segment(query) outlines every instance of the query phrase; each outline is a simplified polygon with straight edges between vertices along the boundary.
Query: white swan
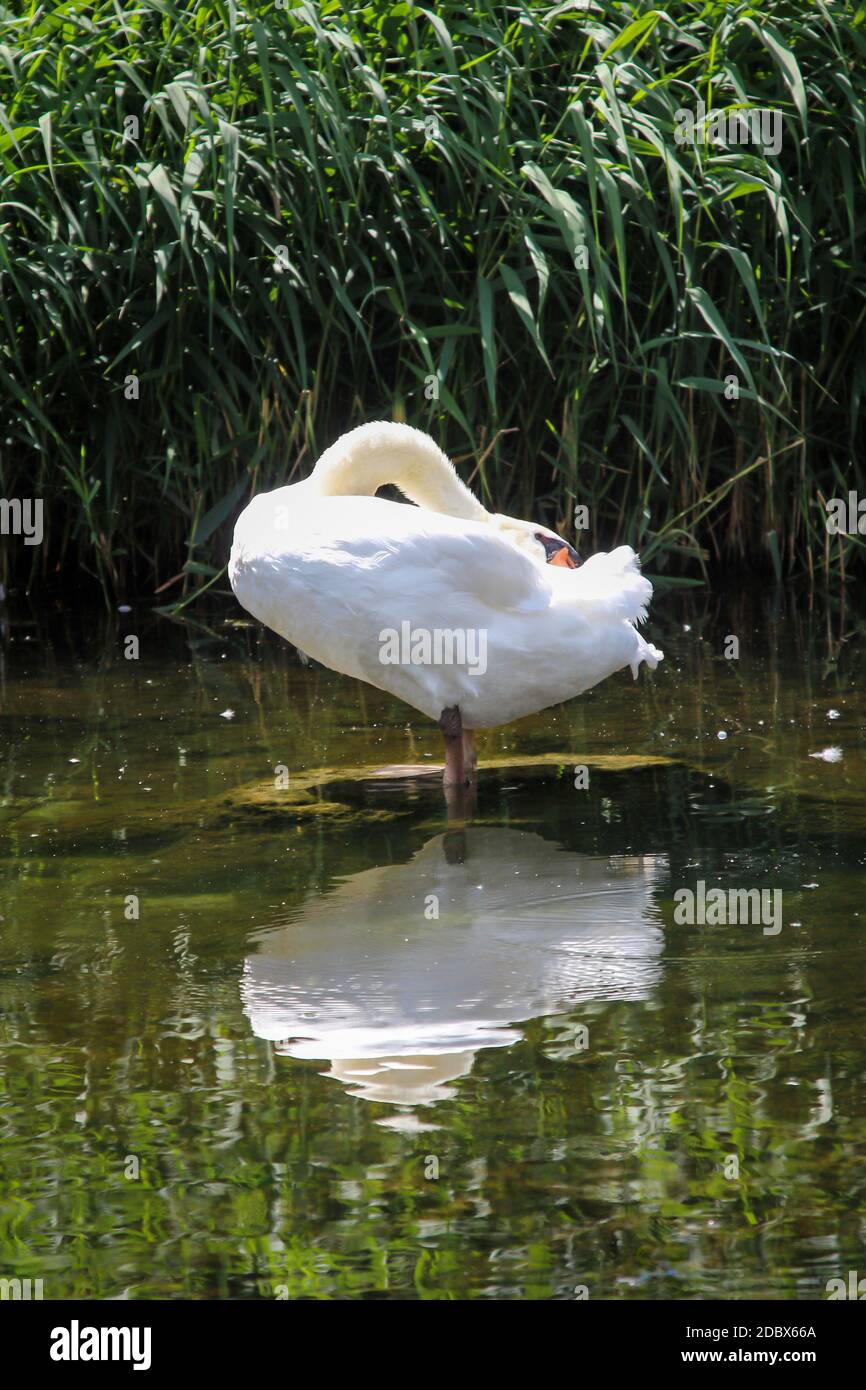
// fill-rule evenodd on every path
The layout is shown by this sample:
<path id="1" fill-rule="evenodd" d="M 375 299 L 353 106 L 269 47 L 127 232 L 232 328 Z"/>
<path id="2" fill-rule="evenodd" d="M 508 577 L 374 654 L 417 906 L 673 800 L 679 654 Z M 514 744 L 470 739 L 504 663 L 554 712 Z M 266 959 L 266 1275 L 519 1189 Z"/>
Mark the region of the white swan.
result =
<path id="1" fill-rule="evenodd" d="M 307 480 L 255 496 L 237 520 L 229 567 L 230 582 L 238 600 L 250 613 L 323 665 L 386 690 L 440 723 L 446 742 L 446 782 L 463 783 L 474 766 L 474 729 L 499 725 L 579 695 L 622 667 L 656 666 L 663 654 L 636 631 L 653 591 L 629 546 L 594 555 L 578 568 L 576 551 L 545 527 L 487 511 L 460 480 L 449 460 L 429 436 L 403 423 L 373 422 L 350 431 L 324 452 Z M 378 487 L 394 483 L 416 507 L 375 497 Z"/>

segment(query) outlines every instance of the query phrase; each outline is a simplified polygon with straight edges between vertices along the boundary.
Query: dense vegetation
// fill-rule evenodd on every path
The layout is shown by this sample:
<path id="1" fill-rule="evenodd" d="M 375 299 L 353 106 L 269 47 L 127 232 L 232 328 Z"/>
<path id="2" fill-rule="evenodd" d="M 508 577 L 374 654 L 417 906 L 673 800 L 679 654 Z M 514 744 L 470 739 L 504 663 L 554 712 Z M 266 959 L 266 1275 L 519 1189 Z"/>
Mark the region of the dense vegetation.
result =
<path id="1" fill-rule="evenodd" d="M 247 494 L 305 469 L 340 431 L 365 419 L 394 416 L 431 429 L 489 502 L 570 530 L 574 503 L 590 508 L 585 544 L 632 540 L 657 574 L 697 576 L 707 562 L 837 574 L 862 551 L 862 538 L 828 538 L 822 500 L 864 485 L 859 417 L 866 376 L 866 275 L 858 248 L 866 220 L 866 5 L 800 0 L 721 4 L 515 3 L 358 5 L 260 0 L 111 0 L 29 3 L 24 18 L 0 7 L 0 394 L 0 495 L 45 498 L 45 543 L 2 542 L 6 580 L 93 572 L 111 595 L 135 586 L 170 603 L 220 577 L 231 520 Z M 678 110 L 697 111 L 779 110 L 782 145 L 677 142 Z"/>

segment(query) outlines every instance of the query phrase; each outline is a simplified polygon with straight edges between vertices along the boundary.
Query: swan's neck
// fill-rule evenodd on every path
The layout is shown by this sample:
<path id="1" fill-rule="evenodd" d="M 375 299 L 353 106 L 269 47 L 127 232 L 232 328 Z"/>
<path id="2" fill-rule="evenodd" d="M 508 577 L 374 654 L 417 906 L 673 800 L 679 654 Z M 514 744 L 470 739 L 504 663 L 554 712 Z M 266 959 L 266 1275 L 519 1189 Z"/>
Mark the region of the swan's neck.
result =
<path id="1" fill-rule="evenodd" d="M 389 422 L 372 422 L 346 433 L 321 455 L 309 480 L 310 487 L 321 496 L 352 495 L 372 496 L 385 484 L 394 484 L 412 501 L 424 509 L 474 521 L 490 521 L 490 515 L 458 477 L 452 464 L 430 436 L 407 425 Z"/>

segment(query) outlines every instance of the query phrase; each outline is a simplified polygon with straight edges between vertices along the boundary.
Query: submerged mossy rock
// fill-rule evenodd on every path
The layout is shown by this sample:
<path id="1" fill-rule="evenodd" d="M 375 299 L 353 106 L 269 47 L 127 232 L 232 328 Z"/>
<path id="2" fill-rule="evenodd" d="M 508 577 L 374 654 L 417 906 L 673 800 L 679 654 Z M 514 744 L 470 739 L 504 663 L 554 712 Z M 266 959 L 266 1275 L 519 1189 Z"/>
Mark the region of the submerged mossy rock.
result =
<path id="1" fill-rule="evenodd" d="M 221 800 L 219 822 L 224 824 L 246 818 L 258 822 L 271 819 L 284 823 L 321 821 L 333 825 L 363 817 L 366 823 L 392 821 L 417 812 L 417 793 L 441 798 L 443 765 L 427 763 L 407 765 L 328 767 L 306 771 L 281 790 L 272 781 L 248 783 L 233 789 Z M 675 760 L 664 756 L 545 754 L 486 759 L 478 768 L 478 781 L 483 781 L 486 773 L 508 770 L 549 768 L 564 773 L 582 763 L 591 769 L 610 772 L 631 771 L 652 766 L 675 766 Z M 379 793 L 405 794 L 401 806 L 375 806 L 370 800 Z"/>
<path id="2" fill-rule="evenodd" d="M 278 790 L 269 783 L 256 783 L 236 789 L 223 798 L 216 819 L 217 824 L 224 825 L 245 819 L 257 823 L 277 820 L 281 823 L 292 820 L 300 823 L 327 822 L 330 826 L 355 819 L 358 813 L 357 808 L 344 802 L 323 797 L 316 797 L 301 788 Z M 384 821 L 393 820 L 400 813 L 382 810 L 368 813 L 365 818 Z"/>

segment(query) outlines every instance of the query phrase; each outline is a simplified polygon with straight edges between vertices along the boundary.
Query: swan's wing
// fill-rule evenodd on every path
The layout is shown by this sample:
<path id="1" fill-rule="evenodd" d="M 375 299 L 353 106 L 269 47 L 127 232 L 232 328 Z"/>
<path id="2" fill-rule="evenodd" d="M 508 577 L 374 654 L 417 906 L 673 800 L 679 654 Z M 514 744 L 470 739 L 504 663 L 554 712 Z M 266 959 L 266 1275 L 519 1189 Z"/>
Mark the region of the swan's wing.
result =
<path id="1" fill-rule="evenodd" d="M 296 602 L 302 587 L 329 594 L 333 603 L 365 616 L 365 623 L 392 621 L 398 609 L 412 622 L 456 622 L 459 611 L 481 624 L 485 614 L 540 612 L 551 603 L 544 569 L 490 527 L 378 498 L 341 497 L 309 500 L 279 529 L 279 497 L 294 490 L 286 489 L 255 499 L 238 522 L 230 569 L 232 584 L 242 603 L 241 587 L 249 588 L 252 580 L 275 596 L 280 585 L 285 598 Z"/>

